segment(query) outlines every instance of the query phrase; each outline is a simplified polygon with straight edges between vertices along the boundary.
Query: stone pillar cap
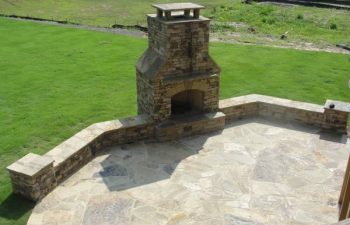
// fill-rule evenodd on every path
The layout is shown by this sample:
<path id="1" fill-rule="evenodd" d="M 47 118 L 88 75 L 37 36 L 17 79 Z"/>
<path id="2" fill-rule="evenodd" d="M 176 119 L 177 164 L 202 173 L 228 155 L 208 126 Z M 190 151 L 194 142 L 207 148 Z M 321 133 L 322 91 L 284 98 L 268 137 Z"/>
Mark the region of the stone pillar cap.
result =
<path id="1" fill-rule="evenodd" d="M 29 153 L 17 161 L 13 163 L 9 166 L 7 168 L 8 171 L 17 173 L 22 174 L 28 176 L 34 176 L 44 169 L 45 168 L 50 165 L 53 164 L 54 160 L 48 157 L 37 155 L 38 154 Z"/>
<path id="2" fill-rule="evenodd" d="M 327 100 L 324 106 L 324 108 L 329 109 L 336 110 L 334 111 L 348 112 L 349 114 L 350 110 L 350 103 L 340 101 L 332 100 Z M 333 104 L 333 109 L 332 107 Z"/>
<path id="3" fill-rule="evenodd" d="M 152 5 L 153 7 L 165 12 L 168 11 L 177 11 L 188 10 L 197 9 L 201 9 L 205 8 L 204 6 L 192 3 L 170 3 L 168 4 L 154 4 Z"/>

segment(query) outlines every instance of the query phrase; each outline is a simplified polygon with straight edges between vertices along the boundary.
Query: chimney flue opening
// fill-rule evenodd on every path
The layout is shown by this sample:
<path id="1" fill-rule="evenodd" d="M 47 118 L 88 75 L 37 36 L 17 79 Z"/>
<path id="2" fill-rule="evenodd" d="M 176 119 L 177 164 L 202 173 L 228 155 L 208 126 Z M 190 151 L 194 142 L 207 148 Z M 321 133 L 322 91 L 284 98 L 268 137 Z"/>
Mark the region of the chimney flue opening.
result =
<path id="1" fill-rule="evenodd" d="M 167 20 L 172 20 L 172 19 L 181 17 L 182 18 L 195 19 L 199 19 L 200 15 L 200 9 L 202 9 L 205 7 L 200 5 L 192 3 L 170 3 L 168 4 L 156 4 L 152 5 L 157 9 L 157 17 L 160 18 Z M 179 12 L 181 13 L 177 13 L 173 15 L 172 16 L 172 12 Z M 191 13 L 192 10 L 192 15 Z"/>

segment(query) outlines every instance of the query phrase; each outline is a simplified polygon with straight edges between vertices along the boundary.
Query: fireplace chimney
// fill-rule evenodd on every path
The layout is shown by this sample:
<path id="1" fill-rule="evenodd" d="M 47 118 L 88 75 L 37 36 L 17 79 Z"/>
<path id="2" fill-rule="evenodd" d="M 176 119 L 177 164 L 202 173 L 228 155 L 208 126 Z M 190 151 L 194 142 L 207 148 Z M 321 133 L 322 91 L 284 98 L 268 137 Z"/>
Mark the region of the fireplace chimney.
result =
<path id="1" fill-rule="evenodd" d="M 172 3 L 170 4 L 156 4 L 152 6 L 157 9 L 157 14 L 151 14 L 147 17 L 149 37 L 148 44 L 148 48 L 139 60 L 136 66 L 137 80 L 137 90 L 138 114 L 149 114 L 155 121 L 159 122 L 181 116 L 198 114 L 217 111 L 218 107 L 219 83 L 219 76 L 220 70 L 216 63 L 212 60 L 208 53 L 209 33 L 209 19 L 201 16 L 199 11 L 205 7 L 191 3 Z"/>

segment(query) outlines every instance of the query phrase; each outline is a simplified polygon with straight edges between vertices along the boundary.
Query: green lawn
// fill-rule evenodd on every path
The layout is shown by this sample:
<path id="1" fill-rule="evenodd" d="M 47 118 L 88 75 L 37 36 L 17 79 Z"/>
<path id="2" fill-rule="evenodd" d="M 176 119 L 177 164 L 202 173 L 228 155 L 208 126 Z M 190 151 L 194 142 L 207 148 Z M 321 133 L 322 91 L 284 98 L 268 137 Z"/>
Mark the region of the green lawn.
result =
<path id="1" fill-rule="evenodd" d="M 207 7 L 203 14 L 214 19 L 217 25 L 213 27 L 212 31 L 233 31 L 238 32 L 242 35 L 234 36 L 236 41 L 244 42 L 248 41 L 256 43 L 265 42 L 282 45 L 289 41 L 298 42 L 310 42 L 315 43 L 319 46 L 324 46 L 330 44 L 350 44 L 350 11 L 300 6 L 286 6 L 266 4 L 242 4 L 240 0 L 192 0 Z M 114 24 L 131 25 L 139 25 L 146 26 L 145 14 L 156 12 L 150 5 L 156 3 L 179 2 L 185 2 L 188 0 L 135 0 L 131 1 L 127 0 L 106 0 L 102 1 L 90 0 L 0 0 L 0 14 L 26 16 L 48 19 L 67 21 L 80 24 L 108 27 L 110 27 Z M 289 31 L 287 40 L 283 42 L 279 41 L 279 36 L 288 31 Z M 248 31 L 248 27 L 254 27 L 257 33 L 252 33 Z"/>
<path id="2" fill-rule="evenodd" d="M 42 154 L 91 123 L 129 116 L 136 115 L 135 63 L 146 47 L 146 39 L 34 23 L 14 21 L 0 18 L 0 178 L 0 225 L 23 225 L 28 217 L 33 204 L 11 194 L 10 181 L 5 167 L 29 152 Z M 222 69 L 221 86 L 221 98 L 225 98 L 253 93 L 264 94 L 322 104 L 328 98 L 346 101 L 350 99 L 350 93 L 347 86 L 350 69 L 349 55 L 303 51 L 262 47 L 212 43 L 209 50 Z"/>
<path id="3" fill-rule="evenodd" d="M 254 27 L 255 32 L 253 36 L 257 36 L 261 35 L 279 39 L 281 35 L 288 31 L 288 40 L 310 42 L 320 44 L 346 44 L 350 45 L 350 10 L 345 10 L 329 9 L 312 7 L 263 4 L 242 4 L 236 0 L 233 3 L 214 8 L 208 16 L 219 24 L 215 27 L 218 30 L 225 30 L 251 34 L 247 28 Z M 238 25 L 232 25 L 233 22 Z"/>
<path id="4" fill-rule="evenodd" d="M 0 13 L 8 15 L 12 14 L 16 15 L 58 20 L 65 20 L 76 23 L 89 25 L 110 27 L 113 24 L 131 25 L 140 24 L 145 25 L 145 15 L 149 13 L 155 13 L 155 9 L 150 6 L 153 4 L 159 3 L 180 2 L 188 2 L 188 0 L 102 0 L 104 1 L 96 0 L 14 0 L 0 0 Z M 217 0 L 213 1 L 209 0 L 193 0 L 190 2 L 195 2 L 204 5 L 208 8 L 208 13 L 213 7 L 228 3 L 231 1 L 229 0 Z"/>

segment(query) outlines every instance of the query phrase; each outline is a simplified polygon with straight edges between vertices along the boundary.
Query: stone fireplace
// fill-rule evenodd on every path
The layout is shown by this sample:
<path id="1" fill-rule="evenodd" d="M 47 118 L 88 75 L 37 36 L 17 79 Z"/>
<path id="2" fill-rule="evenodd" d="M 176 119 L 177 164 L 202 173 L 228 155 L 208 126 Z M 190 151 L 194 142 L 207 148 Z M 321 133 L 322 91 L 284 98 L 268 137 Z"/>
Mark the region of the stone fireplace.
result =
<path id="1" fill-rule="evenodd" d="M 43 155 L 30 153 L 13 163 L 7 167 L 11 178 L 13 192 L 35 201 L 39 201 L 101 152 L 112 146 L 119 146 L 146 140 L 157 141 L 175 140 L 186 136 L 195 135 L 216 131 L 216 133 L 194 139 L 193 147 L 196 152 L 204 146 L 208 136 L 216 137 L 229 121 L 260 117 L 289 123 L 297 122 L 297 126 L 290 126 L 294 129 L 305 123 L 311 131 L 304 134 L 287 132 L 287 134 L 297 135 L 298 139 L 284 140 L 287 147 L 291 143 L 297 143 L 296 151 L 300 151 L 299 137 L 310 136 L 307 144 L 321 139 L 327 148 L 331 145 L 324 143 L 330 137 L 328 131 L 334 130 L 344 134 L 348 132 L 349 103 L 332 100 L 328 100 L 324 106 L 255 94 L 237 97 L 218 101 L 220 69 L 210 57 L 208 53 L 209 27 L 209 19 L 200 16 L 201 5 L 187 3 L 153 5 L 157 10 L 157 15 L 148 15 L 149 35 L 149 46 L 137 64 L 137 80 L 138 116 L 95 123 L 77 133 Z M 222 155 L 217 155 L 213 161 L 224 160 L 222 165 L 226 165 L 225 157 L 237 150 L 236 154 L 227 160 L 235 160 L 242 152 L 227 134 L 242 136 L 234 141 L 252 140 L 262 134 L 258 141 L 257 151 L 261 143 L 275 134 L 275 140 L 280 140 L 281 126 L 268 128 L 273 132 L 268 132 L 266 127 L 257 131 L 255 119 L 249 128 L 244 128 L 252 132 L 242 132 L 244 124 L 240 121 L 235 132 L 231 133 L 234 127 L 230 124 L 227 132 L 222 132 L 225 136 L 214 141 L 211 137 L 210 145 L 228 141 L 227 149 L 221 149 L 224 145 L 217 145 L 218 149 L 210 147 L 210 154 L 215 150 Z M 181 150 L 179 142 L 172 148 L 173 143 L 169 141 L 163 152 L 159 151 L 159 144 L 156 151 L 147 151 L 147 143 L 142 142 L 136 153 L 145 152 L 148 157 L 144 157 L 149 163 L 148 156 L 162 154 L 162 161 L 168 152 L 172 161 L 174 150 L 181 154 L 189 150 L 186 143 L 186 149 Z M 342 212 L 348 212 L 348 185 L 345 185 L 341 196 Z M 146 175 L 151 176 L 150 169 L 155 169 L 156 177 L 164 161 L 147 167 L 137 167 L 140 172 L 146 169 Z M 39 207 L 40 213 L 34 213 L 28 224 L 35 224 L 43 218 L 42 207 Z M 118 158 L 128 159 L 124 165 L 132 166 L 130 158 L 119 157 L 105 157 L 114 161 Z M 48 205 L 57 206 L 63 198 L 57 198 L 59 202 L 51 205 L 52 197 L 44 205 L 46 209 Z M 124 191 L 126 182 L 109 182 L 115 194 L 114 183 L 120 183 Z M 81 213 L 81 201 L 79 200 L 76 210 Z M 118 179 L 119 176 L 107 175 L 108 179 Z M 205 168 L 212 166 L 207 159 L 204 164 Z M 122 156 L 131 149 L 119 147 L 123 150 Z M 174 163 L 166 164 L 171 167 L 181 161 L 176 159 Z M 100 175 L 93 173 L 92 178 L 101 179 Z M 150 180 L 144 178 L 145 174 L 141 173 L 142 182 Z M 327 129 L 324 138 L 320 129 Z M 268 139 L 268 147 L 272 152 L 276 150 L 270 148 L 271 143 Z M 109 210 L 114 215 L 105 217 L 115 219 L 115 213 Z M 100 195 L 92 202 L 99 203 Z M 141 184 L 130 179 L 132 185 Z M 338 143 L 332 150 L 338 151 Z M 280 148 L 281 144 L 277 144 L 276 151 Z M 53 210 L 47 214 L 51 218 Z M 181 159 L 195 158 L 186 156 Z M 73 181 L 75 187 L 81 187 Z M 66 198 L 70 201 L 78 198 Z M 110 199 L 110 192 L 105 199 Z M 95 210 L 100 204 L 90 209 Z M 61 189 L 58 194 L 66 192 Z M 322 169 L 317 167 L 316 173 Z M 103 205 L 110 208 L 109 203 Z M 59 219 L 62 214 L 57 214 Z M 139 161 L 135 159 L 137 166 Z M 328 171 L 325 167 L 322 171 Z M 318 145 L 307 145 L 313 147 Z M 248 161 L 253 162 L 255 158 Z M 316 180 L 320 177 L 314 176 Z M 88 189 L 84 188 L 82 193 Z M 115 203 L 113 198 L 111 204 Z"/>
<path id="2" fill-rule="evenodd" d="M 137 75 L 137 90 L 138 114 L 148 114 L 154 121 L 159 122 L 181 116 L 214 112 L 218 111 L 219 77 L 220 69 L 208 54 L 209 30 L 209 24 L 210 20 L 204 17 L 200 16 L 200 9 L 205 7 L 196 4 L 188 3 L 174 3 L 172 4 L 159 4 L 153 5 L 157 10 L 157 14 L 148 15 L 147 19 L 149 32 L 149 37 L 148 48 L 139 60 L 136 67 Z"/>

